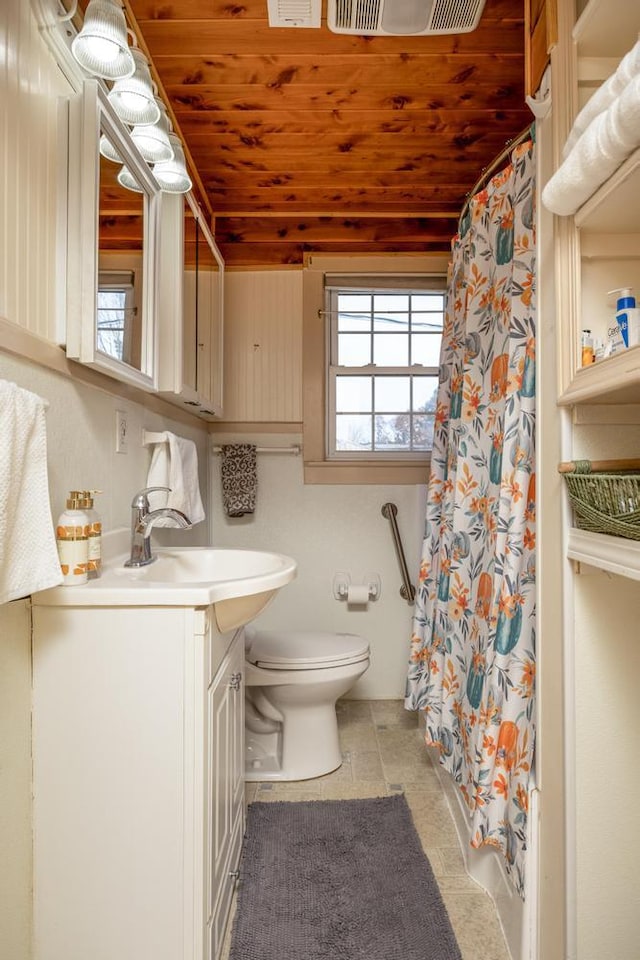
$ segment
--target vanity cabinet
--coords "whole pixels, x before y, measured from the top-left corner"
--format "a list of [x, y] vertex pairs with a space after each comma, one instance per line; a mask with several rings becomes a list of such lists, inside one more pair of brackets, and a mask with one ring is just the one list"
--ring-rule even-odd
[[243, 776], [244, 691], [242, 679], [244, 654], [243, 629], [219, 633], [212, 607], [80, 607], [33, 605], [34, 960], [218, 960], [237, 874], [244, 823]]

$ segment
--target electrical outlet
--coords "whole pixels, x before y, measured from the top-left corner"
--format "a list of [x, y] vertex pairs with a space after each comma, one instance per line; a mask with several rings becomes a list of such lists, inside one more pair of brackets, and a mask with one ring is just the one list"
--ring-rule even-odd
[[124, 411], [116, 410], [116, 453], [124, 454], [128, 454], [128, 429], [127, 416]]

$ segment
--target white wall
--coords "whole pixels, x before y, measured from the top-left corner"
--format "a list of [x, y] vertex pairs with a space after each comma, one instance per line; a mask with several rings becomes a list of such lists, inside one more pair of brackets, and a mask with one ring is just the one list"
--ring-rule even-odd
[[[356, 698], [398, 698], [403, 696], [413, 609], [399, 595], [401, 580], [388, 521], [380, 515], [383, 503], [390, 500], [398, 506], [398, 520], [411, 575], [416, 582], [424, 524], [424, 487], [405, 485], [391, 486], [359, 485], [303, 485], [301, 456], [258, 453], [258, 491], [255, 515], [235, 519], [226, 517], [222, 503], [219, 455], [213, 455], [211, 472], [213, 543], [217, 546], [271, 549], [294, 557], [298, 564], [298, 578], [284, 589], [255, 624], [271, 629], [354, 632], [369, 638], [372, 653], [371, 666], [351, 693]], [[351, 608], [332, 597], [333, 576], [339, 571], [349, 571], [353, 583], [361, 583], [366, 573], [377, 572], [382, 578], [381, 600], [370, 603], [367, 609]], [[283, 447], [302, 440], [298, 435], [216, 434], [212, 435], [215, 444], [238, 441]]]
[[[102, 518], [105, 531], [129, 525], [131, 500], [136, 491], [145, 486], [151, 449], [142, 446], [142, 428], [152, 431], [170, 430], [197, 442], [201, 490], [206, 498], [207, 482], [207, 442], [206, 425], [193, 420], [193, 426], [178, 422], [145, 407], [140, 403], [111, 394], [16, 357], [0, 354], [0, 377], [34, 392], [50, 402], [46, 417], [50, 498], [54, 522], [63, 509], [69, 489], [98, 489], [104, 492], [95, 498], [95, 507]], [[129, 439], [127, 455], [115, 453], [116, 427], [116, 409], [126, 412]], [[187, 533], [170, 534], [190, 544], [206, 544], [209, 538], [207, 521]], [[158, 529], [153, 536], [166, 537], [171, 532], [161, 533]]]

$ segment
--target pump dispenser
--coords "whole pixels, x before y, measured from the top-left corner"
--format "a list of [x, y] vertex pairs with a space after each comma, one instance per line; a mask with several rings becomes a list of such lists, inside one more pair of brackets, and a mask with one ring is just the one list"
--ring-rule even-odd
[[625, 347], [636, 346], [640, 341], [640, 312], [636, 307], [636, 302], [633, 290], [629, 287], [611, 290], [608, 295], [616, 298], [616, 320], [624, 342]]
[[101, 575], [102, 561], [102, 549], [101, 545], [102, 529], [101, 519], [94, 507], [93, 495], [103, 492], [99, 490], [81, 491], [81, 507], [84, 511], [86, 519], [85, 524], [88, 536], [88, 579], [96, 579]]
[[56, 537], [58, 552], [63, 578], [63, 585], [68, 586], [79, 585], [87, 582], [88, 576], [88, 537], [86, 513], [83, 507], [83, 495], [81, 491], [70, 491], [66, 504], [66, 510], [60, 515], [56, 527]]

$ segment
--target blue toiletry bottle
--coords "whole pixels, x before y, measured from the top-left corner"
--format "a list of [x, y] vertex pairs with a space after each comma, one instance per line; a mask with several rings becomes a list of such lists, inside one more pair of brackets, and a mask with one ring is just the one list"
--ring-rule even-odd
[[608, 292], [610, 296], [616, 296], [616, 319], [623, 338], [625, 348], [629, 346], [629, 329], [632, 322], [635, 324], [637, 315], [635, 297], [631, 288], [620, 288]]

